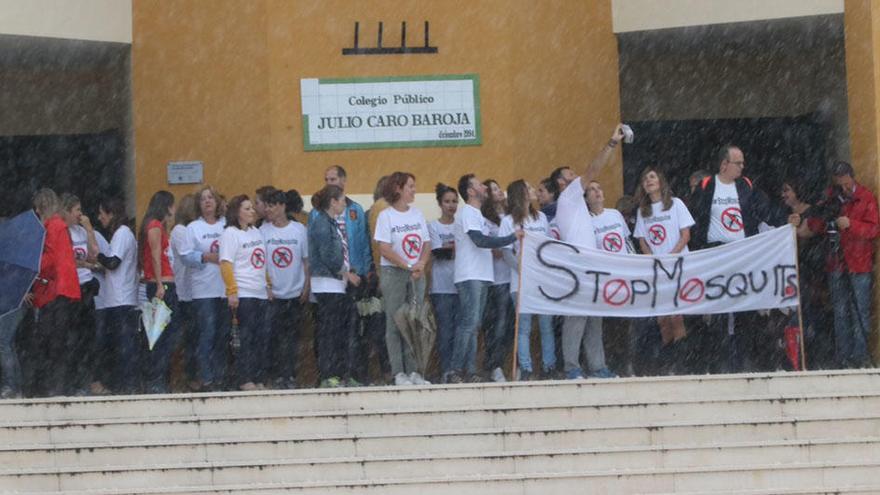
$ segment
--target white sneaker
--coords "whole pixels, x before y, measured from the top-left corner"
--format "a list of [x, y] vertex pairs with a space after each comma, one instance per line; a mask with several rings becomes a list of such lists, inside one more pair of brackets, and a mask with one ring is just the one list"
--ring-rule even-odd
[[496, 367], [493, 371], [491, 377], [494, 382], [502, 383], [507, 381], [501, 368], [500, 367]]
[[411, 384], [416, 385], [429, 385], [432, 383], [426, 380], [417, 372], [412, 372], [408, 378]]
[[413, 383], [405, 373], [401, 372], [395, 375], [395, 385], [400, 386], [413, 385]]

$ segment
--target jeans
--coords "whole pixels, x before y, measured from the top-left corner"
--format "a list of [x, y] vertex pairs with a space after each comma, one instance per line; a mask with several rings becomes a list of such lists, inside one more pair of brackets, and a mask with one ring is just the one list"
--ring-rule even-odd
[[598, 371], [606, 367], [602, 329], [602, 317], [566, 316], [564, 320], [562, 346], [566, 373], [581, 370], [580, 361], [581, 347], [586, 354], [588, 368], [590, 372]]
[[198, 337], [194, 327], [192, 301], [178, 301], [178, 317], [179, 330], [182, 339], [184, 371], [187, 380], [195, 380], [197, 377], [198, 369], [196, 360], [196, 356]]
[[36, 345], [38, 349], [37, 362], [34, 368], [35, 378], [35, 391], [36, 395], [60, 396], [70, 392], [68, 372], [73, 357], [68, 346], [70, 335], [70, 324], [73, 320], [76, 308], [74, 301], [63, 296], [59, 296], [38, 310], [36, 333]]
[[269, 300], [254, 298], [240, 298], [238, 307], [236, 312], [239, 324], [238, 334], [240, 339], [240, 347], [235, 357], [237, 376], [239, 385], [247, 383], [262, 383], [266, 380], [269, 361], [269, 339], [270, 333]]
[[16, 395], [21, 394], [22, 379], [21, 370], [18, 356], [15, 345], [16, 336], [25, 311], [21, 307], [4, 315], [0, 320], [0, 392], [6, 391]]
[[420, 372], [411, 347], [403, 337], [394, 320], [395, 313], [410, 300], [409, 296], [409, 287], [412, 286], [417, 300], [422, 302], [425, 292], [425, 278], [421, 277], [410, 284], [411, 278], [411, 272], [396, 267], [382, 266], [380, 277], [380, 288], [382, 292], [386, 317], [386, 331], [385, 335], [392, 375], [403, 373]]
[[456, 321], [459, 310], [459, 299], [458, 294], [438, 294], [430, 295], [434, 310], [438, 328], [437, 337], [437, 345], [442, 374], [451, 371], [451, 365], [455, 335], [455, 329]]
[[93, 279], [80, 286], [81, 292], [81, 300], [75, 303], [75, 320], [71, 326], [69, 333], [69, 347], [68, 351], [71, 355], [68, 372], [69, 391], [75, 393], [85, 390], [89, 383], [93, 380], [94, 368], [94, 358], [93, 354], [95, 343], [95, 313], [94, 298], [97, 294], [100, 286], [98, 279]]
[[194, 330], [197, 336], [195, 356], [198, 378], [204, 385], [220, 384], [225, 378], [227, 366], [227, 355], [230, 332], [230, 312], [226, 298], [207, 298], [205, 299], [194, 299], [191, 304], [194, 321]]
[[297, 345], [304, 312], [302, 305], [299, 298], [287, 299], [276, 299], [269, 302], [271, 318], [270, 322], [269, 353], [270, 360], [268, 378], [270, 380], [287, 380], [291, 385], [295, 378]]
[[[542, 361], [542, 369], [545, 371], [550, 371], [554, 369], [556, 365], [556, 359], [555, 338], [553, 330], [553, 317], [550, 315], [537, 315], [541, 339]], [[517, 356], [519, 369], [530, 372], [533, 371], [531, 356], [530, 343], [533, 315], [520, 313], [517, 343]], [[512, 296], [516, 298], [517, 294]]]
[[832, 272], [828, 274], [834, 317], [834, 329], [836, 345], [836, 356], [839, 366], [846, 368], [853, 368], [866, 366], [870, 363], [870, 359], [867, 348], [867, 341], [870, 330], [870, 317], [872, 290], [872, 273], [850, 273]]
[[133, 394], [139, 392], [142, 367], [142, 336], [138, 322], [140, 313], [132, 306], [119, 306], [96, 311], [96, 330], [94, 351], [95, 361], [95, 370], [93, 379], [98, 381], [116, 393]]
[[[145, 387], [147, 393], [170, 393], [170, 370], [171, 358], [178, 345], [180, 336], [179, 329], [179, 321], [177, 293], [173, 282], [163, 282], [165, 289], [164, 302], [172, 311], [171, 319], [154, 345], [152, 350], [148, 351], [147, 357], [145, 361]], [[158, 288], [155, 282], [148, 282], [146, 286], [148, 300], [152, 300]]]
[[486, 306], [488, 291], [490, 285], [489, 281], [473, 280], [467, 280], [455, 284], [458, 291], [459, 303], [459, 309], [456, 328], [452, 359], [450, 367], [454, 371], [473, 373], [476, 372], [477, 328], [481, 321], [483, 312]]
[[351, 366], [348, 357], [354, 333], [353, 327], [355, 315], [354, 301], [348, 294], [338, 293], [315, 293], [318, 305], [316, 336], [318, 351], [317, 355], [320, 379], [324, 380], [332, 377], [347, 378], [350, 374]]
[[488, 290], [486, 306], [482, 321], [482, 327], [486, 333], [486, 359], [484, 367], [488, 370], [493, 370], [504, 365], [504, 361], [509, 351], [513, 339], [514, 307], [511, 297], [509, 284], [490, 285]]

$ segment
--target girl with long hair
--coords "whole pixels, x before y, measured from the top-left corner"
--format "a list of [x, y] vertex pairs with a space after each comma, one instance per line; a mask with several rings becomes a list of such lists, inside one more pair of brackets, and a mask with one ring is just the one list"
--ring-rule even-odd
[[420, 210], [409, 205], [415, 200], [415, 176], [406, 172], [394, 172], [384, 186], [383, 197], [390, 206], [379, 212], [374, 238], [378, 243], [380, 254], [380, 288], [382, 292], [386, 319], [386, 343], [392, 372], [396, 385], [421, 385], [428, 384], [418, 367], [411, 348], [404, 339], [393, 317], [407, 300], [408, 291], [413, 291], [412, 298], [422, 302], [425, 296], [425, 268], [430, 259], [431, 242], [426, 220]]
[[[634, 237], [638, 239], [642, 254], [667, 255], [688, 252], [687, 245], [690, 239], [690, 227], [694, 225], [694, 221], [688, 209], [680, 199], [672, 196], [671, 189], [663, 173], [654, 167], [649, 166], [644, 169], [640, 176], [639, 185], [635, 196], [638, 207]], [[682, 315], [672, 315], [657, 317], [662, 343], [660, 356], [661, 372], [672, 374], [682, 368], [686, 353], [684, 341], [687, 334]]]
[[[489, 288], [481, 326], [486, 332], [486, 355], [484, 367], [489, 374], [492, 381], [499, 382], [506, 381], [502, 368], [512, 341], [514, 314], [514, 310], [510, 296], [510, 269], [502, 257], [502, 249], [494, 249], [493, 257], [494, 280]], [[489, 236], [498, 236], [502, 216], [507, 215], [507, 203], [504, 192], [495, 180], [488, 179], [483, 182], [487, 189], [487, 200], [483, 202], [481, 212], [488, 222]]]
[[143, 274], [146, 285], [146, 295], [149, 300], [156, 299], [162, 300], [172, 310], [172, 318], [148, 354], [146, 365], [145, 388], [148, 393], [168, 393], [170, 380], [169, 375], [171, 356], [176, 348], [179, 336], [176, 314], [178, 310], [178, 301], [173, 270], [171, 264], [168, 231], [175, 214], [175, 199], [172, 193], [163, 190], [155, 193], [151, 198], [141, 224], [141, 249]]
[[451, 364], [459, 300], [457, 290], [454, 284], [454, 268], [455, 246], [453, 226], [459, 199], [458, 193], [450, 186], [438, 182], [435, 188], [436, 199], [441, 211], [441, 217], [429, 223], [428, 228], [432, 248], [432, 264], [430, 296], [434, 310], [438, 328], [437, 343], [442, 375], [452, 371]]
[[[509, 214], [502, 219], [499, 235], [503, 236], [511, 234], [518, 230], [529, 232], [546, 237], [549, 236], [549, 223], [545, 214], [534, 207], [537, 197], [535, 189], [524, 180], [516, 180], [507, 187]], [[533, 372], [531, 357], [530, 340], [533, 314], [520, 313], [517, 343], [517, 360], [520, 380], [530, 380], [539, 376]], [[542, 375], [545, 379], [551, 377], [556, 365], [556, 346], [553, 328], [553, 317], [549, 315], [537, 315], [541, 339]], [[510, 289], [513, 305], [517, 301], [519, 289], [519, 266], [517, 257], [519, 242], [504, 248], [504, 256], [510, 271]]]

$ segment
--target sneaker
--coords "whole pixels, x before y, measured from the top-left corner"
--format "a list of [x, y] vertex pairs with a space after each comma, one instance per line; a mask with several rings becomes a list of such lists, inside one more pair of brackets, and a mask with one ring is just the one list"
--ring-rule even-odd
[[345, 382], [344, 386], [349, 387], [362, 387], [363, 385], [362, 383], [357, 380], [353, 378], [349, 378], [345, 380]]
[[447, 372], [444, 378], [445, 383], [450, 384], [459, 384], [464, 383], [464, 378], [458, 373], [454, 371], [449, 371], [451, 372]]
[[571, 369], [573, 370], [566, 371], [566, 375], [565, 378], [569, 380], [582, 379], [584, 379], [583, 372], [579, 369]]
[[531, 370], [520, 370], [519, 373], [519, 381], [531, 381], [532, 377], [532, 373]]
[[320, 388], [337, 388], [341, 386], [342, 382], [339, 377], [334, 376], [323, 380], [320, 384]]
[[0, 399], [17, 399], [22, 397], [21, 393], [15, 391], [10, 387], [4, 387], [0, 392]]
[[254, 383], [252, 382], [248, 382], [243, 384], [238, 388], [243, 391], [253, 391], [258, 390], [258, 386]]
[[467, 380], [465, 380], [469, 383], [483, 383], [484, 381], [483, 377], [479, 374], [478, 373], [474, 373], [470, 375], [469, 375]]
[[426, 380], [417, 372], [412, 372], [408, 377], [412, 385], [429, 385], [432, 383]]
[[406, 386], [414, 384], [410, 377], [403, 373], [404, 372], [400, 372], [395, 375], [394, 384], [398, 386]]
[[507, 381], [501, 368], [500, 367], [496, 367], [492, 372], [491, 377], [492, 381], [498, 383], [503, 383]]
[[618, 376], [607, 368], [603, 368], [596, 371], [590, 372], [589, 377], [592, 378], [604, 379], [617, 378]]

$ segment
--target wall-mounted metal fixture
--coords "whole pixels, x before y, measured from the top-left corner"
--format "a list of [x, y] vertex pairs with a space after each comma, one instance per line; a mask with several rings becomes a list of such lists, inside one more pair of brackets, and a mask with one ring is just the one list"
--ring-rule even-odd
[[361, 47], [359, 44], [359, 22], [355, 22], [354, 29], [354, 43], [352, 48], [342, 48], [342, 55], [383, 55], [406, 54], [434, 54], [438, 53], [438, 47], [429, 45], [429, 21], [424, 21], [424, 45], [411, 47], [406, 45], [406, 22], [401, 22], [401, 39], [400, 46], [387, 47], [383, 46], [383, 22], [379, 22], [378, 27], [377, 45], [374, 47]]

